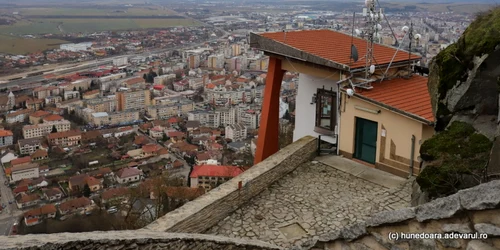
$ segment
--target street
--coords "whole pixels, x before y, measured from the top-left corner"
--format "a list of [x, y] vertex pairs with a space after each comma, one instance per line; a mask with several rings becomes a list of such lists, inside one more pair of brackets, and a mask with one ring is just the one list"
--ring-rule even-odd
[[[0, 233], [5, 234], [3, 235], [8, 235], [12, 226], [17, 219], [17, 218], [22, 212], [17, 208], [15, 203], [13, 194], [11, 190], [5, 183], [7, 179], [5, 175], [3, 167], [0, 167], [0, 192], [1, 196], [0, 203], [6, 205], [6, 206], [0, 215]], [[9, 205], [9, 201], [12, 201], [13, 203]]]

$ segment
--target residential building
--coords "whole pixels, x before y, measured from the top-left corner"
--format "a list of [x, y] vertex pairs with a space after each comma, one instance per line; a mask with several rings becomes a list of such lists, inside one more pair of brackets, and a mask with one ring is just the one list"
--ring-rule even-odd
[[226, 126], [225, 131], [225, 138], [231, 139], [234, 142], [241, 141], [247, 139], [247, 128], [241, 124], [234, 124]]
[[59, 88], [56, 86], [46, 86], [42, 87], [38, 87], [33, 90], [33, 97], [40, 99], [44, 99], [49, 97], [54, 96], [60, 95], [60, 88]]
[[210, 55], [208, 58], [207, 63], [207, 67], [210, 68], [223, 68], [224, 64], [224, 55], [222, 54], [218, 54], [220, 55]]
[[37, 208], [28, 211], [24, 213], [24, 221], [26, 226], [30, 226], [38, 224], [49, 218], [55, 218], [56, 216], [57, 210], [54, 204], [47, 204]]
[[243, 141], [238, 141], [236, 142], [232, 142], [227, 144], [227, 148], [236, 152], [242, 152], [248, 149], [249, 147], [248, 143], [247, 143]]
[[141, 180], [142, 173], [140, 169], [127, 167], [125, 168], [123, 168], [116, 172], [115, 177], [117, 182], [121, 184], [125, 183], [136, 182]]
[[127, 199], [130, 193], [129, 189], [125, 187], [120, 187], [118, 188], [114, 188], [103, 191], [101, 195], [101, 199], [103, 204], [117, 202]]
[[140, 119], [139, 115], [139, 111], [135, 110], [136, 111], [131, 110], [129, 111], [125, 111], [110, 113], [108, 114], [109, 118], [109, 124], [120, 125], [128, 124], [139, 121]]
[[198, 54], [192, 54], [187, 57], [188, 62], [188, 65], [190, 69], [194, 69], [199, 67], [200, 65], [200, 55]]
[[42, 189], [44, 199], [50, 202], [53, 202], [59, 200], [63, 197], [63, 193], [62, 192], [59, 188], [55, 187], [51, 188], [45, 189]]
[[238, 111], [234, 108], [218, 108], [215, 112], [220, 114], [220, 122], [222, 126], [226, 126], [231, 125], [236, 123], [236, 117], [237, 119], [236, 111]]
[[223, 183], [240, 174], [244, 171], [241, 168], [232, 166], [203, 165], [198, 165], [193, 167], [193, 169], [190, 175], [190, 187], [193, 188], [203, 187], [207, 192]]
[[144, 79], [141, 77], [138, 77], [134, 78], [128, 79], [122, 82], [123, 86], [127, 88], [144, 89], [146, 84], [145, 79]]
[[124, 136], [132, 134], [136, 131], [135, 130], [134, 128], [130, 126], [125, 126], [127, 127], [123, 127], [117, 128], [114, 134], [114, 137], [118, 138]]
[[33, 112], [33, 110], [27, 109], [22, 109], [24, 110], [19, 110], [14, 112], [8, 113], [6, 116], [6, 122], [10, 124], [15, 123], [21, 123], [26, 121], [31, 113]]
[[29, 155], [33, 154], [37, 150], [42, 148], [42, 138], [40, 137], [38, 138], [24, 139], [20, 139], [18, 140], [18, 144], [21, 156], [22, 155]]
[[48, 159], [48, 153], [47, 151], [42, 149], [38, 149], [38, 150], [34, 152], [34, 153], [30, 155], [32, 162], [38, 161], [46, 159]]
[[20, 209], [22, 209], [33, 206], [37, 205], [40, 201], [40, 196], [37, 194], [36, 193], [30, 194], [20, 193], [22, 194], [18, 194], [15, 198], [17, 207]]
[[178, 92], [184, 91], [188, 89], [189, 87], [189, 81], [186, 79], [179, 81], [173, 83], [174, 90]]
[[78, 211], [83, 212], [87, 211], [92, 208], [91, 207], [93, 203], [89, 198], [85, 197], [82, 197], [70, 200], [69, 200], [60, 204], [59, 209], [60, 215], [64, 215], [76, 212]]
[[61, 96], [57, 95], [58, 96], [49, 96], [45, 98], [45, 104], [48, 105], [53, 104], [51, 105], [56, 105], [64, 100], [63, 99]]
[[27, 109], [34, 110], [34, 111], [39, 110], [42, 108], [45, 102], [44, 99], [30, 98], [29, 98], [25, 101], [24, 105], [25, 105]]
[[63, 121], [64, 119], [63, 117], [57, 114], [51, 114], [49, 115], [48, 115], [42, 118], [44, 124], [45, 123], [49, 123], [59, 121]]
[[82, 96], [84, 100], [86, 100], [98, 98], [101, 92], [101, 90], [97, 89], [93, 89], [95, 90], [91, 90], [84, 93], [83, 94]]
[[10, 91], [8, 95], [0, 95], [0, 110], [5, 112], [6, 111], [12, 110], [16, 104], [16, 99], [15, 95], [11, 92]]
[[23, 136], [26, 140], [27, 139], [38, 137], [42, 137], [47, 135], [51, 133], [54, 127], [56, 128], [57, 132], [62, 132], [70, 130], [71, 123], [66, 120], [62, 120], [64, 121], [59, 121], [34, 125], [25, 125], [23, 128]]
[[194, 121], [199, 121], [202, 126], [206, 126], [212, 128], [218, 128], [221, 124], [221, 122], [220, 113], [212, 111], [194, 111], [189, 113], [188, 114], [188, 119], [189, 121], [196, 120]]
[[80, 92], [78, 91], [64, 91], [64, 98], [65, 100], [74, 99], [79, 99], [80, 97]]
[[54, 146], [69, 147], [73, 146], [80, 145], [82, 138], [82, 132], [79, 130], [69, 130], [69, 131], [50, 133], [47, 137], [47, 142], [48, 140], [50, 146]]
[[248, 129], [257, 129], [259, 126], [259, 112], [256, 111], [251, 109], [249, 109], [239, 112], [238, 111], [237, 122], [239, 123], [246, 127]]
[[242, 85], [235, 84], [234, 86], [232, 85], [228, 86], [224, 85], [215, 86], [214, 88], [206, 88], [205, 91], [206, 100], [210, 103], [214, 105], [221, 106], [232, 105], [236, 105], [241, 103], [245, 103], [246, 98], [244, 89]]
[[117, 100], [114, 98], [110, 98], [107, 97], [103, 98], [99, 98], [87, 100], [85, 101], [86, 105], [86, 107], [91, 109], [95, 111], [96, 112], [115, 112], [117, 109]]
[[37, 110], [39, 111], [34, 112], [29, 115], [29, 120], [30, 124], [35, 125], [36, 125], [43, 122], [42, 118], [43, 119], [46, 116], [50, 115], [51, 113], [41, 110]]
[[118, 111], [122, 111], [132, 109], [143, 110], [152, 103], [151, 102], [150, 90], [137, 90], [135, 91], [126, 91], [118, 92], [116, 93], [117, 103], [117, 109]]
[[81, 174], [70, 177], [68, 182], [69, 188], [72, 191], [83, 191], [85, 185], [88, 185], [91, 191], [94, 192], [100, 190], [102, 187], [101, 182], [97, 179], [88, 175], [89, 174]]
[[13, 135], [12, 131], [8, 130], [0, 129], [0, 147], [8, 146], [13, 145]]
[[[39, 164], [35, 163], [26, 163], [28, 164], [24, 164], [17, 166], [13, 166], [11, 169], [11, 182], [16, 182], [23, 179], [27, 179], [38, 178], [39, 176]], [[31, 157], [30, 160], [31, 162]]]

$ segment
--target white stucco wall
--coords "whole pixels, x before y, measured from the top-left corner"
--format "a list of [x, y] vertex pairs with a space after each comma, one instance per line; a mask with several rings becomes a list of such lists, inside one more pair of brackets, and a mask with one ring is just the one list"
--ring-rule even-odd
[[[295, 128], [293, 138], [294, 142], [301, 138], [308, 135], [318, 137], [318, 133], [314, 132], [316, 111], [316, 104], [310, 104], [313, 96], [317, 91], [318, 88], [323, 88], [323, 86], [328, 90], [332, 89], [333, 91], [337, 92], [336, 80], [315, 77], [302, 73], [299, 76], [299, 81], [296, 101], [295, 118]], [[331, 143], [336, 143], [336, 138], [329, 136], [322, 136], [322, 140]]]

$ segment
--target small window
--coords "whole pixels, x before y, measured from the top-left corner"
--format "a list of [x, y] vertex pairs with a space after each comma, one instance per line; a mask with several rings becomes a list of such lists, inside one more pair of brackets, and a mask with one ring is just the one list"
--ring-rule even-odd
[[315, 132], [322, 134], [333, 135], [335, 130], [336, 124], [336, 112], [337, 108], [336, 101], [336, 92], [323, 89], [318, 89], [316, 96], [316, 109]]

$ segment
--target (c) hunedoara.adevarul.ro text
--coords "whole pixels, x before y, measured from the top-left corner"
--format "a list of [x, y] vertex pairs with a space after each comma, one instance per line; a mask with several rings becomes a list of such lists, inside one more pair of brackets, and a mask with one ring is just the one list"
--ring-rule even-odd
[[487, 239], [489, 235], [482, 233], [476, 233], [478, 232], [472, 233], [417, 233], [397, 232], [390, 232], [388, 236], [389, 240], [393, 240], [397, 241], [397, 240], [420, 239]]

